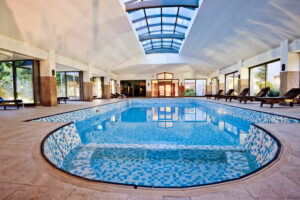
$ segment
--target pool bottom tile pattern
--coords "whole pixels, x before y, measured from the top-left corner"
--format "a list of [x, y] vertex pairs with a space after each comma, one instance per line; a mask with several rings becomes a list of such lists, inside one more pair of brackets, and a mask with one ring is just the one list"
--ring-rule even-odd
[[63, 169], [77, 175], [90, 179], [101, 181], [142, 186], [155, 187], [183, 187], [196, 185], [200, 185], [218, 182], [239, 177], [251, 171], [255, 168], [247, 156], [247, 152], [243, 151], [198, 150], [188, 149], [169, 150], [157, 149], [113, 148], [104, 148], [78, 147], [71, 152], [67, 160], [64, 161]]
[[96, 181], [151, 187], [189, 187], [217, 183], [239, 178], [249, 174], [269, 164], [279, 152], [278, 142], [265, 131], [251, 124], [260, 122], [277, 123], [298, 123], [299, 120], [282, 116], [273, 115], [244, 109], [236, 110], [232, 107], [201, 101], [202, 100], [161, 100], [159, 104], [156, 100], [133, 100], [104, 106], [102, 111], [101, 106], [59, 115], [60, 117], [53, 116], [47, 117], [42, 120], [72, 120], [72, 116], [75, 115], [74, 122], [54, 132], [45, 139], [42, 147], [46, 158], [56, 167], [76, 176]]

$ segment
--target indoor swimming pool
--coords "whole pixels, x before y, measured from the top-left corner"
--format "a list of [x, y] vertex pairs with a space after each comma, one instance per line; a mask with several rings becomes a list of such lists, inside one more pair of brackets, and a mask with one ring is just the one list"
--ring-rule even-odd
[[265, 167], [277, 158], [280, 152], [281, 144], [272, 134], [265, 131], [255, 124], [264, 123], [300, 123], [297, 119], [229, 106], [196, 99], [132, 99], [110, 104], [36, 119], [33, 121], [48, 122], [71, 122], [61, 128], [50, 133], [42, 142], [42, 154], [52, 165], [70, 174], [90, 180], [119, 184], [123, 184], [135, 186], [173, 188], [199, 186], [239, 179], [255, 172]]

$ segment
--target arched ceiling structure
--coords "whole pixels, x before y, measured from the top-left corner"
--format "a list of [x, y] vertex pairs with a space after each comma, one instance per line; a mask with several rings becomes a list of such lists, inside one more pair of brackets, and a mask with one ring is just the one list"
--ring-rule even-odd
[[179, 53], [175, 56], [170, 54], [169, 58], [162, 59], [160, 54], [145, 55], [144, 50], [135, 31], [131, 21], [125, 10], [125, 6], [121, 0], [39, 0], [0, 0], [0, 34], [45, 50], [54, 49], [58, 54], [116, 73], [132, 73], [152, 70], [159, 71], [162, 66], [169, 68], [172, 64], [176, 70], [186, 69], [187, 64], [191, 70], [209, 72], [235, 64], [239, 60], [251, 57], [279, 46], [280, 42], [287, 39], [291, 41], [300, 38], [300, 1], [292, 0], [200, 0], [198, 10], [181, 45]]

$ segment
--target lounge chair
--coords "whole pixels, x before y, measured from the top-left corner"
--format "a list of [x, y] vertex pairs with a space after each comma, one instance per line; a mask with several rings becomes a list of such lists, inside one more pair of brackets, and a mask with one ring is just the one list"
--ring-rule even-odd
[[220, 90], [216, 93], [218, 94], [212, 95], [214, 94], [209, 94], [205, 95], [207, 98], [208, 99], [212, 98], [210, 97], [215, 97], [222, 94], [223, 90]]
[[232, 89], [228, 90], [228, 92], [224, 95], [218, 95], [214, 98], [218, 100], [222, 98], [226, 98], [227, 96], [231, 96], [234, 91], [234, 89]]
[[229, 100], [231, 103], [232, 99], [237, 99], [239, 97], [243, 97], [247, 95], [250, 91], [250, 88], [246, 88], [241, 91], [243, 92], [240, 92], [238, 96], [234, 95], [225, 96], [224, 99], [225, 97], [225, 101]]
[[241, 104], [241, 101], [242, 103], [243, 100], [246, 105], [247, 101], [256, 101], [258, 97], [265, 97], [270, 89], [270, 87], [266, 87], [262, 89], [261, 88], [260, 92], [257, 93], [256, 96], [237, 96], [237, 98]]
[[292, 107], [294, 106], [294, 103], [296, 103], [296, 98], [299, 94], [300, 96], [300, 88], [294, 88], [290, 90], [281, 97], [260, 97], [256, 99], [259, 101], [261, 101], [260, 107], [262, 107], [264, 103], [265, 104], [270, 104], [271, 106], [272, 109], [274, 105], [276, 103], [286, 102], [289, 102], [289, 106]]
[[68, 97], [57, 97], [57, 102], [59, 105], [61, 101], [65, 101], [63, 102], [67, 103], [67, 100], [70, 98]]
[[19, 110], [20, 104], [21, 106], [23, 101], [21, 100], [4, 100], [4, 99], [0, 97], [0, 105], [1, 103], [5, 111], [8, 105], [9, 106], [16, 106]]
[[111, 93], [111, 98], [118, 98], [118, 95], [116, 94]]

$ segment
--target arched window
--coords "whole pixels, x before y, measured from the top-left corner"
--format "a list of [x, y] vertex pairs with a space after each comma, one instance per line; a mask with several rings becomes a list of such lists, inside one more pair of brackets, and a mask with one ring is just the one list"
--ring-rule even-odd
[[173, 73], [163, 72], [162, 73], [158, 73], [157, 75], [157, 79], [173, 79]]

